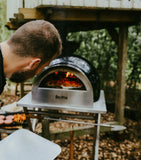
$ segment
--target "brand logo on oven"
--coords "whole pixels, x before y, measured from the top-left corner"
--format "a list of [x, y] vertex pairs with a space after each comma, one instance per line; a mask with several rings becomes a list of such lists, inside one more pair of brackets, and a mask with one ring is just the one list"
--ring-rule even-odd
[[58, 99], [68, 99], [68, 97], [64, 96], [59, 96], [57, 94], [55, 98]]

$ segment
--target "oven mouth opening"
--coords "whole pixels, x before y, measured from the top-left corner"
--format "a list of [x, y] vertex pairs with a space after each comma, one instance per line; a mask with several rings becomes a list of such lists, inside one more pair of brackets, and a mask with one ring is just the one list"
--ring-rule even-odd
[[81, 80], [74, 74], [72, 72], [64, 71], [56, 71], [50, 74], [40, 83], [39, 87], [42, 88], [47, 88], [60, 89], [75, 90], [86, 90], [85, 86]]

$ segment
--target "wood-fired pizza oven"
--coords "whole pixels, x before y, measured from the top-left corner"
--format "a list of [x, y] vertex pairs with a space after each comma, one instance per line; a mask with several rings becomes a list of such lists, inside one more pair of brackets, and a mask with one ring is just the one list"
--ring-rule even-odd
[[85, 108], [91, 108], [93, 107], [93, 103], [97, 101], [99, 99], [100, 91], [100, 82], [99, 77], [95, 69], [89, 62], [82, 58], [74, 56], [70, 56], [68, 57], [64, 57], [58, 58], [52, 61], [52, 63], [42, 71], [42, 73], [35, 77], [34, 84], [33, 82], [32, 97], [32, 102], [34, 103], [38, 103], [45, 104], [48, 106], [67, 106]]

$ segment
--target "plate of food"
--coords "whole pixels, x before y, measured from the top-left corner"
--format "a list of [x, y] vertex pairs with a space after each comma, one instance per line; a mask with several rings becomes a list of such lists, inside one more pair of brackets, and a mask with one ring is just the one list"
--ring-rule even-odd
[[16, 102], [13, 102], [15, 103], [4, 105], [6, 106], [1, 107], [1, 110], [5, 112], [6, 113], [13, 113], [22, 112], [23, 111], [23, 107], [19, 106], [18, 107]]

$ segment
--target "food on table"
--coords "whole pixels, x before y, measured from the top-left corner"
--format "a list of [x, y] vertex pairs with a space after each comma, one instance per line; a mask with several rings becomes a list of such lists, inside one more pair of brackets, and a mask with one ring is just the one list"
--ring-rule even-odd
[[7, 115], [3, 116], [5, 115], [0, 115], [0, 125], [6, 124], [7, 125], [12, 124], [14, 122], [19, 123], [23, 123], [26, 119], [26, 115], [24, 114], [15, 114], [13, 115]]
[[6, 120], [13, 120], [14, 119], [14, 115], [8, 115], [7, 117], [6, 115]]
[[5, 118], [5, 116], [4, 115], [0, 115], [0, 120], [4, 120]]
[[26, 120], [26, 115], [24, 114], [15, 114], [14, 116], [14, 120], [12, 121], [17, 122], [22, 122]]
[[9, 124], [13, 123], [13, 120], [9, 119], [5, 119], [7, 120], [4, 120], [4, 124], [10, 125]]
[[4, 120], [2, 119], [0, 119], [0, 124], [1, 126], [4, 122]]

